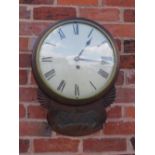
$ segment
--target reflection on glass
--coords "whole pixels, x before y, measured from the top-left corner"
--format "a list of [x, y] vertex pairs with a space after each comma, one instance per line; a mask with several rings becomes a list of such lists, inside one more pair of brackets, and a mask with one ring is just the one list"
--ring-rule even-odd
[[[91, 96], [94, 96], [102, 91], [105, 87], [107, 82], [110, 78], [113, 70], [114, 62], [114, 56], [113, 49], [110, 44], [108, 38], [102, 33], [94, 27], [87, 24], [79, 23], [78, 22], [78, 26], [73, 23], [68, 23], [70, 24], [65, 24], [60, 27], [56, 28], [55, 30], [50, 32], [43, 42], [39, 53], [40, 61], [39, 59], [41, 73], [43, 74], [43, 77], [48, 86], [58, 94], [68, 98], [77, 99], [82, 99], [87, 98]], [[54, 72], [54, 74], [50, 75], [51, 79], [47, 79], [44, 75], [48, 75]], [[60, 88], [62, 84], [61, 83], [63, 80], [63, 90]], [[79, 92], [77, 94], [77, 88]]]

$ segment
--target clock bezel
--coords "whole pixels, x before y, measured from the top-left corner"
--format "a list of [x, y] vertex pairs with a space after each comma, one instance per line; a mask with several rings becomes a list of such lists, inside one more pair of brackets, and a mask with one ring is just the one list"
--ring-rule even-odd
[[[68, 19], [62, 20], [58, 22], [53, 25], [50, 25], [39, 37], [34, 47], [32, 55], [32, 70], [34, 74], [34, 77], [40, 89], [44, 92], [52, 99], [57, 102], [61, 104], [72, 105], [76, 106], [83, 105], [95, 102], [96, 101], [106, 94], [108, 91], [114, 84], [115, 79], [116, 79], [119, 68], [119, 58], [117, 46], [116, 47], [115, 42], [112, 36], [104, 27], [93, 21], [88, 19], [82, 18], [71, 18], [73, 19]], [[113, 49], [114, 53], [115, 63], [112, 74], [106, 85], [105, 89], [94, 96], [90, 97], [91, 98], [79, 99], [73, 99], [67, 98], [58, 94], [48, 87], [48, 86], [42, 77], [42, 76], [40, 73], [40, 71], [38, 65], [38, 55], [37, 55], [41, 47], [42, 43], [44, 40], [48, 35], [50, 33], [56, 28], [65, 24], [71, 23], [75, 23], [78, 22], [86, 24], [94, 27], [97, 29], [106, 36], [110, 43]]]

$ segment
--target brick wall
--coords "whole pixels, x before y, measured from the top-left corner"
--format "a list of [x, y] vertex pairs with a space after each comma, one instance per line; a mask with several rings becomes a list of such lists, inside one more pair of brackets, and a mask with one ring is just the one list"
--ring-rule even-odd
[[[24, 155], [64, 155], [95, 155], [99, 154], [106, 155], [133, 155], [134, 151], [132, 146], [130, 140], [134, 135], [134, 79], [135, 75], [134, 68], [134, 51], [135, 53], [134, 44], [134, 0], [20, 0], [20, 43], [19, 47], [20, 61], [19, 63], [20, 87], [20, 153]], [[50, 24], [68, 17], [85, 17], [94, 20], [104, 26], [114, 37], [117, 43], [119, 50], [121, 62], [120, 63], [120, 72], [116, 83], [117, 93], [117, 97], [114, 104], [110, 107], [107, 108], [108, 118], [106, 123], [100, 131], [91, 135], [75, 138], [77, 137], [69, 137], [58, 134], [51, 130], [46, 121], [46, 116], [47, 112], [46, 109], [42, 108], [37, 100], [37, 86], [33, 77], [31, 67], [31, 57], [33, 46], [40, 33]]]

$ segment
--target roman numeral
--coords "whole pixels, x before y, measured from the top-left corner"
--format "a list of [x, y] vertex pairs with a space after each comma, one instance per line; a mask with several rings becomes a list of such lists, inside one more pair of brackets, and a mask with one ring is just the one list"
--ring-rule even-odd
[[88, 39], [89, 38], [94, 30], [94, 28], [92, 28], [88, 35]]
[[60, 28], [58, 31], [59, 37], [60, 35], [61, 40], [65, 38], [66, 38], [66, 37], [62, 30]]
[[63, 80], [62, 80], [57, 88], [57, 90], [62, 92], [63, 91], [66, 84], [67, 83]]
[[75, 96], [79, 96], [80, 94], [79, 87], [76, 83], [75, 85]]
[[104, 78], [107, 78], [109, 74], [103, 70], [101, 68], [98, 72], [98, 74]]
[[76, 22], [74, 25], [73, 23], [73, 30], [75, 35], [78, 35], [79, 33], [79, 26]]
[[40, 60], [42, 60], [42, 62], [52, 62], [52, 57], [44, 57]]
[[91, 86], [96, 90], [96, 88], [92, 81], [90, 81]]
[[44, 75], [47, 80], [49, 80], [53, 77], [55, 76], [55, 69], [51, 69], [51, 70], [45, 73]]

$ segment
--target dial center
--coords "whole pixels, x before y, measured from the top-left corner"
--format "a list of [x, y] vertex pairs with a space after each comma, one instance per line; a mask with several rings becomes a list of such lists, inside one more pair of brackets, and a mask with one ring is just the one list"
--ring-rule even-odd
[[77, 67], [75, 68], [80, 69], [80, 66], [78, 65], [75, 66]]
[[79, 61], [79, 57], [77, 55], [74, 59], [75, 61]]

